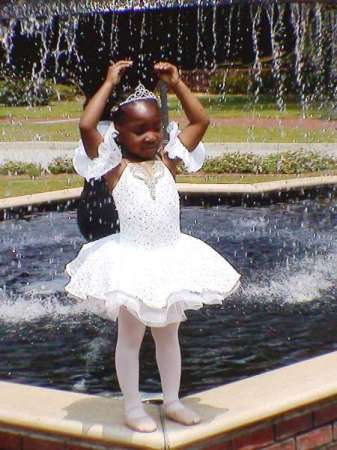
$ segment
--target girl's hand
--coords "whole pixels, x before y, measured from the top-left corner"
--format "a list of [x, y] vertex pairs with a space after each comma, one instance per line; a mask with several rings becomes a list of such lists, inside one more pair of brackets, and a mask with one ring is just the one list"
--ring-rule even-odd
[[169, 86], [173, 86], [178, 83], [179, 79], [179, 73], [177, 67], [170, 63], [166, 62], [160, 62], [154, 65], [154, 70], [158, 78], [166, 82]]
[[127, 70], [127, 69], [133, 65], [133, 62], [129, 60], [121, 60], [109, 66], [108, 71], [106, 77], [106, 82], [110, 83], [115, 86], [120, 82], [122, 77]]

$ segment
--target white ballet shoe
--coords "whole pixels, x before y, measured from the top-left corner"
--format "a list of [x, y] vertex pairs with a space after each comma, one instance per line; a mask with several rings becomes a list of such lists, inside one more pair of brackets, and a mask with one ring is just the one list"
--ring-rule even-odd
[[153, 432], [157, 430], [157, 425], [155, 421], [146, 413], [142, 405], [138, 405], [135, 407], [131, 408], [125, 412], [124, 416], [126, 425], [131, 429], [135, 431], [142, 432]]
[[179, 399], [174, 401], [167, 404], [164, 404], [164, 408], [165, 416], [169, 419], [181, 424], [186, 425], [193, 425], [198, 423], [202, 420], [199, 415], [190, 409], [185, 406]]

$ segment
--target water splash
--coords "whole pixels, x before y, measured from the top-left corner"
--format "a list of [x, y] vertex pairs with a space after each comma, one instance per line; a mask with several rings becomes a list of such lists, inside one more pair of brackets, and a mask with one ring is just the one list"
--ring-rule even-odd
[[335, 254], [325, 255], [321, 255], [317, 257], [307, 257], [297, 261], [288, 260], [286, 266], [279, 266], [266, 274], [261, 274], [258, 279], [250, 283], [242, 289], [242, 297], [243, 301], [247, 301], [288, 303], [293, 304], [310, 302], [321, 298], [324, 293], [333, 289], [336, 295], [337, 269], [336, 263], [337, 251]]
[[27, 322], [32, 322], [43, 319], [48, 318], [56, 321], [63, 317], [69, 317], [78, 316], [86, 312], [85, 307], [80, 303], [67, 302], [63, 304], [60, 300], [59, 296], [55, 295], [44, 296], [40, 295], [28, 295], [9, 293], [2, 289], [0, 291], [0, 322], [11, 323], [15, 324]]

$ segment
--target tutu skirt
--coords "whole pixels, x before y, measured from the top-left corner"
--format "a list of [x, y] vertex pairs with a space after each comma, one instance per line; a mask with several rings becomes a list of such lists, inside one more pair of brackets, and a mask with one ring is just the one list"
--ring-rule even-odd
[[165, 326], [170, 323], [186, 320], [185, 309], [199, 309], [204, 305], [219, 304], [239, 286], [240, 274], [218, 253], [211, 247], [199, 239], [180, 233], [180, 237], [168, 245], [162, 245], [149, 248], [123, 240], [120, 234], [112, 235], [84, 245], [76, 258], [65, 267], [71, 278], [65, 289], [71, 296], [88, 302], [88, 309], [103, 317], [116, 320], [121, 306], [125, 306], [131, 314], [146, 325], [156, 327]]

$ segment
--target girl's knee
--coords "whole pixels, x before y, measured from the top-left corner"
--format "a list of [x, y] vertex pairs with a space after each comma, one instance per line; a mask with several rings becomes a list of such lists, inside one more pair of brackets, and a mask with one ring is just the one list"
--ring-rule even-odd
[[178, 340], [178, 331], [180, 323], [181, 322], [176, 322], [178, 323], [173, 323], [168, 325], [164, 327], [151, 327], [151, 333], [156, 344], [160, 344], [171, 343], [174, 341]]
[[118, 339], [117, 344], [123, 342], [123, 344], [129, 347], [135, 348], [140, 347], [145, 333], [145, 325], [134, 317], [126, 308], [121, 308], [118, 317]]

